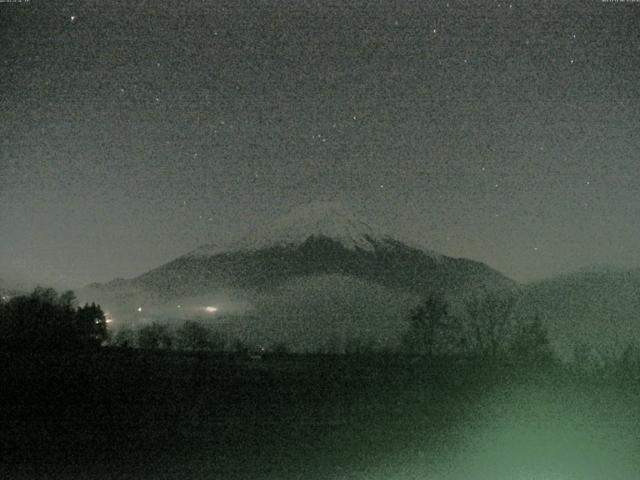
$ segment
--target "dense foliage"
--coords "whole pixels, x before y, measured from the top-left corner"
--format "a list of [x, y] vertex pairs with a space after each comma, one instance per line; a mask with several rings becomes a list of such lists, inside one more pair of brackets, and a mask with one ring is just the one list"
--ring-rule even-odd
[[512, 319], [511, 314], [515, 299], [507, 294], [491, 293], [483, 297], [472, 297], [465, 302], [462, 314], [453, 314], [449, 304], [443, 297], [435, 295], [428, 296], [423, 302], [413, 309], [408, 319], [408, 328], [403, 338], [401, 347], [403, 352], [430, 356], [453, 355], [473, 356], [493, 360], [504, 360], [524, 365], [544, 365], [554, 361], [554, 356], [546, 330], [536, 315], [531, 322], [517, 323]]
[[100, 346], [107, 338], [106, 319], [101, 307], [93, 303], [78, 307], [74, 293], [70, 291], [59, 294], [53, 289], [36, 288], [31, 294], [14, 297], [5, 302], [0, 303], [0, 344], [4, 350], [17, 351], [74, 350]]

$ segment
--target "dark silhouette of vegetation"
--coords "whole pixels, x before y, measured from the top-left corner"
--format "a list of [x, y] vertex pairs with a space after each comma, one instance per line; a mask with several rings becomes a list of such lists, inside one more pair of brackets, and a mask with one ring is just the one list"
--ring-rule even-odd
[[117, 330], [110, 340], [111, 347], [112, 346], [124, 348], [132, 348], [136, 346], [136, 332], [130, 328], [124, 327]]
[[186, 321], [176, 332], [177, 341], [176, 344], [178, 349], [190, 351], [208, 351], [219, 352], [224, 350], [225, 346], [225, 339], [220, 333], [216, 332], [200, 323], [193, 321]]
[[157, 322], [154, 322], [141, 328], [138, 332], [137, 339], [137, 343], [140, 348], [147, 349], [170, 349], [174, 344], [174, 336], [167, 325], [161, 324]]
[[464, 303], [463, 315], [459, 316], [452, 314], [448, 302], [442, 297], [433, 295], [428, 297], [412, 311], [409, 317], [409, 327], [402, 339], [401, 349], [405, 353], [415, 353], [433, 357], [451, 355], [482, 359], [490, 365], [497, 361], [535, 368], [549, 366], [555, 359], [546, 330], [537, 316], [530, 322], [518, 325], [511, 318], [515, 297], [509, 294], [491, 292], [483, 297], [473, 297]]
[[542, 325], [540, 318], [536, 315], [532, 321], [521, 326], [514, 336], [510, 346], [510, 353], [512, 358], [519, 364], [531, 368], [536, 367], [538, 368], [550, 365], [554, 360], [554, 355], [551, 347], [546, 329]]
[[475, 296], [465, 302], [465, 317], [462, 323], [464, 327], [463, 335], [465, 347], [468, 353], [479, 355], [487, 358], [494, 359], [507, 355], [511, 336], [514, 332], [511, 315], [515, 301], [514, 295], [493, 292], [481, 297]]
[[[431, 297], [412, 312], [405, 341], [418, 355], [383, 355], [379, 345], [364, 337], [354, 340], [328, 337], [345, 355], [287, 353], [285, 344], [273, 344], [267, 353], [260, 356], [239, 338], [230, 349], [247, 355], [207, 355], [224, 345], [216, 331], [203, 322], [188, 321], [174, 328], [154, 322], [137, 330], [123, 328], [112, 337], [110, 348], [49, 355], [16, 362], [14, 356], [0, 351], [0, 403], [8, 414], [0, 430], [0, 462], [21, 469], [25, 458], [39, 463], [40, 472], [68, 469], [59, 478], [75, 478], [77, 471], [94, 465], [108, 476], [113, 472], [136, 479], [152, 466], [159, 471], [179, 459], [187, 465], [212, 465], [212, 478], [263, 478], [255, 460], [255, 449], [246, 449], [249, 436], [269, 459], [292, 458], [308, 471], [309, 442], [317, 442], [313, 453], [325, 461], [317, 478], [326, 478], [326, 467], [340, 455], [341, 467], [362, 471], [359, 460], [391, 454], [389, 438], [398, 439], [397, 457], [406, 463], [406, 452], [417, 445], [436, 459], [443, 441], [460, 441], [453, 436], [474, 421], [494, 423], [497, 409], [524, 419], [523, 408], [537, 433], [539, 418], [547, 418], [552, 405], [561, 406], [557, 413], [578, 411], [591, 422], [595, 412], [605, 421], [636, 425], [640, 409], [617, 416], [616, 408], [633, 404], [640, 393], [640, 354], [633, 344], [609, 368], [609, 376], [579, 373], [554, 359], [544, 323], [537, 317], [520, 324], [506, 318], [507, 300], [478, 299], [474, 317], [464, 308], [456, 319], [443, 297]], [[86, 327], [90, 318], [101, 316], [97, 306], [75, 307], [73, 296], [41, 291], [31, 299], [2, 305], [3, 332], [7, 332], [7, 315], [24, 303], [32, 312], [68, 314]], [[76, 328], [77, 336], [98, 342], [95, 331]], [[283, 460], [282, 471], [271, 470], [271, 478], [286, 478], [290, 465]], [[514, 478], [505, 474], [489, 477], [462, 475], [454, 478]], [[199, 354], [158, 351], [171, 348]], [[562, 427], [562, 414], [551, 418]], [[540, 412], [536, 408], [536, 393], [542, 401]], [[300, 428], [311, 419], [315, 428]], [[571, 444], [564, 441], [560, 447], [564, 452]], [[336, 450], [337, 441], [348, 447]], [[581, 463], [590, 459], [578, 454]]]
[[450, 351], [460, 339], [459, 326], [457, 319], [450, 313], [448, 303], [442, 296], [430, 295], [411, 312], [409, 319], [409, 327], [402, 339], [402, 350], [409, 353], [416, 353], [431, 356]]
[[102, 309], [94, 303], [78, 306], [74, 293], [70, 290], [59, 295], [55, 290], [38, 287], [29, 295], [16, 296], [5, 302], [0, 303], [0, 343], [5, 350], [14, 351], [79, 350], [77, 349], [98, 347], [107, 340], [106, 320]]
[[231, 342], [230, 347], [230, 351], [235, 354], [243, 356], [244, 355], [248, 355], [252, 350], [248, 343], [242, 339], [236, 338]]

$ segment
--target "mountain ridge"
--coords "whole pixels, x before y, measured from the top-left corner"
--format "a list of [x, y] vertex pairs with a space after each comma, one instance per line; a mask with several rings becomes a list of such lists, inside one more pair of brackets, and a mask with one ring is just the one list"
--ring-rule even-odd
[[[386, 246], [393, 246], [399, 242], [381, 229], [372, 227], [370, 222], [365, 221], [341, 203], [333, 201], [320, 201], [301, 205], [278, 217], [272, 222], [243, 237], [236, 245], [226, 246], [215, 243], [205, 244], [187, 253], [193, 256], [211, 256], [236, 251], [253, 251], [273, 247], [283, 247], [302, 244], [310, 238], [315, 237], [323, 237], [337, 241], [349, 250], [361, 249], [369, 251]], [[419, 249], [436, 258], [442, 255], [418, 245], [409, 245], [413, 248]]]

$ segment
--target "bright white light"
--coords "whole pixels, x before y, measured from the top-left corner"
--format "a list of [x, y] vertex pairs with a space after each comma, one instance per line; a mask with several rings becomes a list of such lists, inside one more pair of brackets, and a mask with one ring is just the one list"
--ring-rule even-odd
[[138, 312], [142, 312], [142, 307], [138, 307], [137, 310]]
[[213, 313], [217, 312], [218, 308], [214, 306], [206, 306], [205, 309], [205, 311], [209, 313]]

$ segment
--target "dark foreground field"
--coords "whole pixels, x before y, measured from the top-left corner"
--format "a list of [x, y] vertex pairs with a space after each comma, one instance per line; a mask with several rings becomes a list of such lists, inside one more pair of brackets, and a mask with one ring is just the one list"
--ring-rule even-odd
[[628, 372], [604, 376], [586, 376], [558, 366], [536, 371], [459, 359], [429, 360], [417, 357], [369, 356], [277, 356], [254, 359], [234, 357], [106, 349], [96, 353], [70, 356], [1, 357], [0, 478], [59, 479], [376, 479], [532, 479], [636, 479], [640, 470], [640, 386]]

